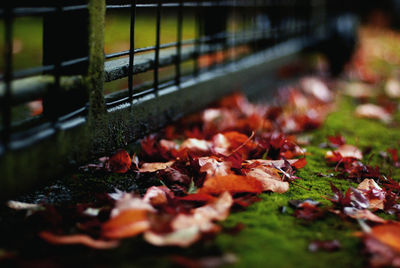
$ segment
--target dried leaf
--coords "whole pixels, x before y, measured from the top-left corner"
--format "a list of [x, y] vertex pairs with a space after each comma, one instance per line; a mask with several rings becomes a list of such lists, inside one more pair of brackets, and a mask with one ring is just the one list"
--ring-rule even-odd
[[109, 249], [117, 247], [119, 245], [118, 241], [114, 241], [96, 240], [87, 235], [82, 234], [68, 235], [57, 235], [50, 232], [44, 231], [43, 231], [39, 233], [40, 237], [49, 243], [54, 244], [63, 245], [80, 244], [96, 249]]
[[198, 164], [200, 167], [200, 172], [204, 172], [207, 174], [206, 177], [207, 178], [215, 176], [224, 176], [230, 174], [232, 165], [230, 162], [220, 161], [219, 161], [213, 157], [201, 157], [199, 158], [198, 159]]
[[385, 87], [384, 89], [387, 96], [391, 98], [400, 98], [400, 84], [399, 80], [392, 78], [391, 78], [386, 81]]
[[147, 163], [143, 163], [140, 169], [139, 168], [139, 172], [155, 172], [157, 171], [167, 169], [165, 168], [170, 167], [176, 162], [174, 161], [171, 161], [167, 162], [159, 162]]
[[109, 159], [107, 164], [108, 168], [111, 172], [120, 173], [125, 173], [130, 169], [132, 162], [130, 157], [128, 153], [124, 150], [119, 150]]
[[328, 88], [325, 83], [324, 83], [319, 79], [315, 77], [308, 77], [301, 79], [300, 83], [302, 88], [304, 92], [311, 95], [321, 101], [327, 103], [333, 100], [333, 95], [331, 91]]
[[341, 245], [339, 241], [337, 240], [329, 240], [323, 241], [319, 240], [315, 240], [310, 243], [308, 247], [308, 250], [312, 252], [316, 252], [321, 250], [331, 252], [339, 250], [341, 247]]
[[374, 214], [370, 211], [367, 209], [359, 209], [352, 207], [345, 207], [344, 210], [344, 214], [352, 218], [357, 219], [361, 219], [370, 221], [378, 223], [384, 223], [387, 221], [382, 218]]
[[111, 217], [115, 217], [124, 211], [134, 210], [138, 210], [155, 211], [155, 210], [150, 203], [146, 201], [139, 197], [137, 197], [129, 193], [125, 193], [121, 192], [123, 193], [118, 193], [118, 195], [113, 196], [118, 198], [116, 202], [114, 207], [111, 212]]
[[220, 197], [213, 202], [204, 206], [195, 209], [189, 214], [179, 214], [171, 223], [171, 225], [173, 232], [159, 234], [152, 231], [148, 231], [144, 234], [144, 238], [151, 244], [159, 246], [175, 246], [186, 247], [192, 244], [201, 238], [202, 233], [218, 232], [220, 228], [212, 222], [217, 220], [220, 221], [225, 219], [229, 214], [229, 210], [233, 203], [232, 197], [228, 192], [224, 192]]
[[362, 104], [358, 106], [357, 107], [355, 111], [355, 115], [362, 118], [367, 118], [380, 120], [385, 123], [388, 123], [392, 121], [392, 117], [390, 113], [389, 113], [383, 108], [377, 105], [369, 103], [370, 104]]
[[385, 193], [379, 185], [377, 185], [375, 181], [372, 179], [365, 179], [357, 186], [357, 190], [359, 190], [363, 192], [367, 197], [369, 201], [369, 208], [372, 209], [384, 209]]
[[344, 158], [349, 158], [361, 160], [363, 156], [361, 150], [360, 150], [355, 146], [347, 144], [345, 144], [340, 146], [334, 151], [328, 151], [325, 155], [325, 157], [328, 161], [333, 162], [338, 162]]
[[281, 177], [275, 168], [267, 167], [269, 166], [260, 165], [259, 166], [253, 167], [249, 170], [245, 172], [246, 175], [254, 178], [261, 182], [263, 189], [263, 191], [270, 191], [279, 193], [283, 193], [289, 190], [289, 183], [285, 181], [283, 181]]
[[204, 183], [203, 187], [199, 189], [198, 193], [220, 194], [226, 191], [233, 193], [262, 193], [263, 189], [262, 183], [256, 179], [251, 177], [235, 175], [231, 174], [226, 176], [219, 176], [208, 178]]
[[102, 226], [102, 235], [107, 238], [114, 239], [118, 239], [135, 236], [146, 231], [150, 228], [150, 224], [147, 216], [148, 212], [147, 210], [125, 210], [118, 214], [117, 216], [113, 217]]

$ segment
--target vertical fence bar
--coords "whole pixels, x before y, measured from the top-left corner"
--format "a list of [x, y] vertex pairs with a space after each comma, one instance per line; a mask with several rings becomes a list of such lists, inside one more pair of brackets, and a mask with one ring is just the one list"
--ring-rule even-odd
[[[60, 80], [61, 72], [61, 59], [62, 58], [58, 57], [54, 60], [56, 60], [55, 64], [54, 73], [55, 81], [53, 91], [55, 92], [48, 93], [54, 96], [49, 100], [54, 102], [58, 102], [61, 100], [56, 98], [58, 97], [56, 96], [60, 96], [61, 92]], [[55, 124], [58, 118], [58, 114], [51, 111], [50, 112], [44, 111], [45, 113], [46, 114], [50, 116], [50, 119], [53, 123], [56, 128]], [[56, 10], [56, 14], [61, 17], [62, 9], [62, 5], [61, 3], [57, 3]], [[46, 105], [45, 104], [44, 109], [46, 109], [50, 106]], [[52, 106], [56, 105], [60, 103], [53, 103]]]
[[154, 89], [157, 96], [158, 96], [159, 82], [159, 64], [160, 44], [160, 40], [161, 20], [161, 1], [163, 0], [158, 0], [157, 2], [156, 15], [156, 40], [155, 51], [154, 70]]
[[128, 79], [128, 97], [130, 105], [134, 104], [133, 103], [133, 77], [134, 59], [135, 39], [135, 29], [136, 9], [136, 0], [132, 0], [131, 4], [130, 13], [130, 41], [129, 58]]
[[[237, 21], [237, 17], [236, 4], [237, 6], [236, 0], [233, 0], [232, 3], [232, 8], [233, 26], [234, 26], [232, 30], [232, 44], [230, 48], [230, 61], [234, 63], [236, 62], [235, 59], [236, 44], [236, 40], [237, 26], [238, 28]], [[228, 48], [229, 50], [229, 45]]]
[[252, 19], [253, 37], [252, 35], [253, 43], [253, 51], [257, 51], [258, 49], [258, 42], [257, 37], [258, 33], [257, 24], [257, 7], [258, 1], [256, 0], [253, 1], [252, 15]]
[[201, 10], [201, 4], [200, 0], [197, 0], [197, 3], [195, 9], [195, 45], [194, 64], [194, 76], [198, 76], [199, 74], [199, 58], [201, 50], [201, 31], [202, 27], [201, 24], [202, 24], [200, 8]]
[[11, 6], [7, 5], [5, 9], [5, 29], [4, 36], [5, 38], [4, 55], [5, 64], [4, 79], [6, 87], [5, 95], [3, 99], [4, 100], [2, 104], [3, 108], [2, 110], [3, 114], [3, 131], [2, 135], [3, 141], [5, 148], [8, 148], [9, 146], [11, 127], [11, 92], [12, 70], [13, 67], [12, 62], [13, 36], [13, 14]]
[[176, 67], [176, 75], [175, 82], [178, 87], [180, 86], [181, 78], [181, 67], [182, 49], [182, 45], [183, 17], [183, 0], [179, 0], [179, 4], [177, 18], [177, 48]]
[[87, 80], [87, 86], [89, 94], [89, 119], [95, 119], [100, 118], [106, 112], [105, 108], [104, 93], [103, 93], [105, 77], [104, 68], [104, 31], [105, 23], [106, 1], [93, 0], [89, 0], [89, 6], [88, 4], [89, 12], [89, 58]]

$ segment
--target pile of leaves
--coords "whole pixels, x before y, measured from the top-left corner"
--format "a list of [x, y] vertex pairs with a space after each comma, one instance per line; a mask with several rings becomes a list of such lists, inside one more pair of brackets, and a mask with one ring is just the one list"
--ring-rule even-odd
[[[139, 192], [123, 192], [117, 189], [113, 192], [102, 195], [96, 202], [85, 204], [78, 204], [68, 210], [46, 204], [29, 204], [13, 201], [9, 201], [9, 206], [15, 209], [28, 209], [30, 217], [37, 217], [46, 223], [38, 235], [46, 241], [53, 244], [81, 244], [98, 249], [104, 249], [117, 247], [121, 239], [141, 235], [148, 242], [157, 246], [175, 246], [186, 247], [199, 240], [210, 238], [222, 229], [217, 223], [227, 218], [231, 210], [244, 208], [259, 200], [258, 195], [263, 192], [286, 193], [291, 185], [297, 186], [295, 172], [306, 165], [305, 151], [299, 145], [294, 134], [315, 128], [321, 125], [332, 106], [333, 94], [324, 81], [315, 77], [307, 77], [300, 80], [298, 85], [280, 90], [275, 101], [267, 105], [258, 105], [250, 103], [242, 94], [236, 93], [221, 100], [210, 108], [196, 114], [191, 115], [155, 134], [150, 135], [142, 140], [140, 151], [131, 154], [124, 150], [118, 150], [113, 156], [100, 158], [97, 163], [88, 165], [81, 169], [87, 172], [96, 171], [114, 173], [132, 173], [145, 180], [150, 177], [158, 183], [147, 188], [141, 196]], [[70, 214], [74, 217], [66, 219]]]

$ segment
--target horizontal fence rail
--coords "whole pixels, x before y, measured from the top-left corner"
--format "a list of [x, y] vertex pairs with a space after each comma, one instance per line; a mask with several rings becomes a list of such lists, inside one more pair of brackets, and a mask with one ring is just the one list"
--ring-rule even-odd
[[[0, 188], [14, 192], [32, 185], [42, 177], [51, 177], [67, 165], [74, 165], [96, 155], [109, 152], [134, 140], [172, 120], [202, 107], [232, 90], [233, 82], [240, 84], [262, 74], [260, 66], [267, 66], [270, 62], [294, 53], [323, 39], [328, 35], [327, 26], [328, 18], [325, 0], [292, 0], [274, 1], [270, 0], [192, 1], [179, 0], [171, 1], [153, 0], [149, 1], [131, 0], [121, 1], [73, 0], [67, 1], [19, 1], [0, 5], [0, 23], [4, 29], [3, 42], [0, 46], [4, 61], [0, 68], [1, 139], [0, 148]], [[27, 68], [15, 68], [17, 63], [15, 51], [20, 41], [13, 36], [21, 25], [20, 20], [27, 17], [39, 19], [41, 26], [36, 38], [43, 39], [40, 49], [41, 63]], [[105, 35], [110, 13], [111, 21], [119, 16], [128, 17], [124, 49], [106, 52]], [[153, 43], [145, 46], [139, 46], [143, 32], [138, 20], [144, 16], [151, 17]], [[40, 109], [22, 118], [14, 115], [36, 103]], [[106, 89], [123, 80], [127, 79], [120, 88], [106, 93]], [[165, 42], [164, 30], [169, 23], [168, 33], [176, 40]], [[17, 181], [22, 177], [27, 177], [30, 181], [21, 186]], [[20, 167], [27, 163], [31, 166], [30, 173]], [[52, 165], [52, 170], [41, 171], [44, 165]], [[39, 155], [47, 155], [49, 159], [38, 161]], [[147, 75], [147, 80], [138, 80], [140, 75]], [[168, 75], [162, 72], [168, 68]]]

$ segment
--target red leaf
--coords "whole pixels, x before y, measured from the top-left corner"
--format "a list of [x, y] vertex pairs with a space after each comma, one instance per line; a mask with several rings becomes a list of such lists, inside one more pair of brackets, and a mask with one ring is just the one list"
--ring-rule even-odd
[[291, 165], [297, 169], [300, 169], [304, 167], [304, 165], [305, 167], [307, 163], [306, 158], [302, 158], [298, 160], [295, 163], [291, 164]]
[[108, 161], [108, 167], [111, 172], [120, 173], [125, 173], [130, 169], [132, 162], [130, 157], [128, 153], [124, 150], [118, 150]]
[[335, 135], [337, 136], [328, 136], [328, 139], [331, 144], [335, 146], [340, 146], [345, 144], [346, 142], [345, 138], [344, 137], [340, 135]]

